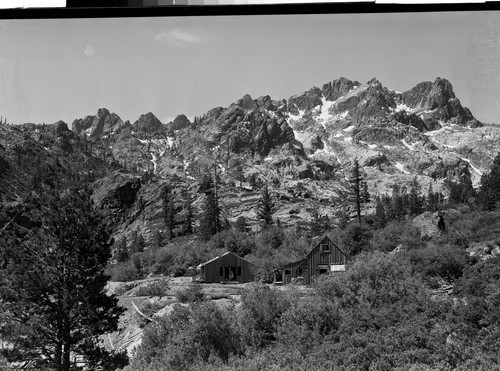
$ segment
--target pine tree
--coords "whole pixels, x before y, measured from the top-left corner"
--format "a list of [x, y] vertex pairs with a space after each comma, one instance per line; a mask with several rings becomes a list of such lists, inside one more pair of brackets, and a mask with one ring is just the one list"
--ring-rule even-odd
[[[93, 207], [89, 191], [74, 189], [64, 193], [47, 190], [40, 196], [34, 196], [25, 202], [23, 215], [35, 222], [30, 230], [12, 224], [0, 230], [2, 256], [7, 262], [0, 271], [0, 300], [2, 311], [0, 338], [13, 346], [11, 356], [23, 361], [30, 359], [35, 362], [32, 366], [39, 369], [48, 367], [55, 370], [66, 371], [71, 369], [70, 354], [78, 354], [84, 357], [90, 369], [99, 369], [109, 358], [109, 354], [101, 345], [97, 336], [117, 330], [118, 318], [123, 312], [115, 297], [106, 293], [105, 287], [109, 277], [104, 273], [111, 254], [111, 239], [101, 218]], [[17, 329], [13, 332], [4, 332], [13, 327]], [[6, 246], [16, 247], [5, 251]]]
[[361, 224], [361, 206], [363, 202], [363, 176], [362, 176], [358, 160], [355, 158], [354, 163], [350, 176], [348, 180], [350, 184], [349, 202], [353, 203], [355, 207], [358, 223]]
[[319, 207], [314, 207], [311, 212], [311, 216], [310, 233], [311, 237], [319, 236], [323, 234], [325, 231], [329, 229], [330, 225], [330, 221], [327, 215], [321, 215], [320, 212]]
[[261, 220], [262, 226], [265, 229], [274, 224], [272, 216], [275, 210], [275, 203], [269, 191], [267, 183], [262, 189], [261, 194], [261, 198], [259, 199], [256, 213], [259, 220]]
[[236, 229], [241, 232], [248, 232], [249, 228], [245, 217], [241, 216], [236, 220], [235, 227]]
[[119, 262], [126, 262], [129, 258], [129, 254], [128, 249], [126, 244], [126, 240], [123, 238], [122, 238], [119, 243], [116, 250], [116, 260]]
[[207, 241], [212, 236], [220, 232], [221, 228], [221, 222], [220, 218], [221, 212], [215, 192], [208, 192], [205, 196], [205, 201], [204, 210], [202, 214], [202, 218], [200, 221], [200, 233], [203, 240]]
[[132, 241], [132, 245], [130, 251], [131, 249], [131, 254], [134, 254], [139, 252], [143, 252], [145, 247], [145, 241], [143, 235], [139, 233], [135, 232], [134, 237]]
[[341, 208], [336, 212], [335, 216], [337, 217], [338, 221], [338, 227], [340, 230], [344, 230], [347, 226], [349, 222], [350, 218], [348, 212], [348, 207], [349, 207], [346, 203], [341, 206]]
[[190, 234], [194, 233], [194, 212], [192, 202], [193, 204], [192, 196], [188, 188], [187, 190], [187, 187], [184, 193], [185, 203], [185, 212], [184, 227], [184, 231], [186, 234]]
[[438, 200], [439, 196], [438, 196], [437, 192], [434, 192], [432, 183], [429, 183], [426, 200], [426, 211], [430, 211], [433, 212], [437, 210], [438, 204]]
[[311, 220], [310, 227], [311, 237], [314, 237], [319, 236], [323, 233], [321, 222], [321, 216], [319, 212], [319, 208], [315, 207], [314, 207], [311, 212]]
[[420, 194], [421, 192], [421, 188], [416, 177], [415, 177], [412, 182], [409, 195], [408, 202], [408, 210], [410, 215], [417, 215], [422, 213], [424, 209], [423, 200]]
[[402, 219], [408, 214], [409, 208], [409, 195], [407, 190], [407, 186], [404, 184], [401, 188], [400, 194], [401, 200], [401, 214], [398, 218]]
[[384, 207], [386, 222], [392, 221], [396, 219], [396, 215], [394, 209], [394, 201], [390, 196], [386, 195], [385, 194], [382, 198], [382, 203]]
[[383, 228], [386, 226], [387, 222], [386, 214], [385, 212], [384, 205], [380, 197], [376, 197], [376, 209], [375, 213], [376, 219], [376, 227], [379, 228]]
[[242, 188], [242, 183], [245, 179], [244, 173], [243, 171], [243, 167], [241, 163], [238, 163], [234, 169], [234, 176], [237, 181], [239, 181], [239, 187]]
[[477, 199], [479, 204], [485, 210], [492, 211], [500, 200], [500, 152], [495, 158], [491, 169], [489, 173], [486, 173], [481, 176], [480, 186]]
[[165, 185], [162, 192], [162, 199], [164, 219], [166, 227], [167, 237], [169, 239], [173, 239], [174, 237], [175, 221], [175, 217], [176, 211], [173, 197], [172, 192], [169, 186]]
[[200, 225], [200, 234], [203, 240], [207, 240], [212, 236], [219, 233], [222, 229], [221, 220], [221, 210], [218, 199], [218, 185], [217, 166], [214, 166], [214, 174], [212, 178], [211, 174], [206, 175], [201, 187], [200, 188], [205, 194], [205, 203], [204, 210], [201, 216]]
[[396, 184], [393, 185], [392, 196], [392, 207], [393, 215], [394, 219], [401, 219], [405, 212], [404, 198], [402, 194], [401, 188]]

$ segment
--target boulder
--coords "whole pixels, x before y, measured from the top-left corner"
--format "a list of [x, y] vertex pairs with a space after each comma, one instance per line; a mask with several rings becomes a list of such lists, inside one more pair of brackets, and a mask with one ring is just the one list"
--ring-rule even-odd
[[367, 158], [366, 159], [363, 163], [363, 166], [379, 166], [385, 164], [389, 164], [390, 162], [384, 153], [379, 155], [371, 156]]
[[315, 178], [314, 173], [311, 168], [308, 164], [300, 164], [296, 169], [298, 179], [305, 179], [310, 178], [308, 179], [313, 179]]
[[313, 151], [320, 150], [324, 148], [324, 144], [320, 136], [316, 135], [311, 138], [310, 143], [311, 148]]
[[438, 212], [425, 212], [413, 218], [412, 225], [418, 229], [422, 238], [431, 238], [436, 236], [440, 234], [445, 228], [443, 216]]
[[141, 186], [141, 180], [131, 175], [118, 172], [114, 172], [109, 176], [98, 181], [95, 185], [95, 190], [93, 196], [94, 201], [102, 209], [123, 210], [132, 206], [135, 202], [137, 194]]
[[500, 257], [500, 247], [498, 241], [490, 240], [491, 241], [472, 242], [466, 250], [470, 256], [475, 257], [481, 260], [485, 260], [494, 257]]

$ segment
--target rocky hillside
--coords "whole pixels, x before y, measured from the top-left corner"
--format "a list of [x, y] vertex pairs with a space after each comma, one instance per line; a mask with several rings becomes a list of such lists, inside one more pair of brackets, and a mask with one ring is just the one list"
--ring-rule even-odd
[[69, 177], [93, 181], [94, 196], [118, 238], [139, 230], [148, 239], [154, 231], [163, 228], [161, 189], [164, 184], [173, 185], [176, 190], [175, 199], [181, 211], [177, 217], [182, 218], [182, 192], [187, 189], [195, 196], [194, 207], [200, 206], [203, 197], [196, 193], [199, 183], [208, 170], [216, 168], [221, 180], [221, 200], [226, 218], [232, 221], [243, 215], [251, 222], [255, 220], [255, 205], [259, 197], [258, 183], [269, 183], [277, 199], [276, 218], [285, 225], [308, 224], [311, 209], [319, 207], [321, 214], [333, 215], [346, 198], [347, 185], [346, 178], [356, 157], [362, 166], [371, 195], [390, 193], [394, 184], [406, 184], [416, 176], [424, 192], [431, 183], [434, 189], [447, 194], [447, 182], [470, 178], [476, 186], [482, 173], [488, 170], [494, 157], [500, 150], [500, 131], [497, 126], [480, 123], [467, 108], [462, 106], [449, 81], [439, 78], [432, 82], [423, 82], [404, 92], [391, 90], [375, 79], [362, 83], [341, 78], [286, 99], [275, 100], [266, 95], [255, 99], [248, 94], [226, 107], [216, 107], [191, 122], [185, 115], [179, 115], [172, 122], [163, 123], [151, 112], [142, 115], [132, 123], [101, 107], [96, 113], [73, 121], [71, 131], [63, 121], [52, 125], [0, 126], [0, 191], [5, 201], [14, 201], [26, 193], [40, 164], [45, 164], [42, 173], [49, 171], [67, 172]]

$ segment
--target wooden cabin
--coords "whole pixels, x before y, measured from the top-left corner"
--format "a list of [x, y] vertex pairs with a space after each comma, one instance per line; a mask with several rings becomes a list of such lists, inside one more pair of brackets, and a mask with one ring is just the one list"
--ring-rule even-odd
[[334, 243], [328, 237], [324, 237], [307, 255], [304, 259], [285, 265], [282, 269], [282, 280], [283, 284], [288, 284], [293, 282], [300, 283], [311, 284], [318, 275], [334, 272], [344, 272], [347, 258], [345, 253]]
[[254, 278], [253, 273], [253, 269], [254, 265], [245, 259], [231, 252], [227, 252], [219, 256], [197, 266], [200, 276], [200, 281], [208, 283], [227, 282], [246, 282], [253, 281]]

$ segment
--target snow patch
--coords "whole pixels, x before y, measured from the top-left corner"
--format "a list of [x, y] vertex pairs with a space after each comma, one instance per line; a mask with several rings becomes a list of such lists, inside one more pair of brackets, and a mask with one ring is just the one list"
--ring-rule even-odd
[[343, 134], [338, 132], [339, 133], [337, 133], [332, 137], [334, 138], [338, 138], [343, 136]]
[[156, 174], [157, 172], [157, 158], [155, 154], [151, 152], [150, 153], [152, 157], [152, 158], [151, 162], [153, 163], [153, 173]]
[[272, 111], [265, 109], [267, 110], [265, 110], [268, 115], [272, 118], [276, 118], [277, 115], [276, 114], [274, 111]]
[[412, 145], [408, 144], [404, 139], [400, 141], [402, 142], [401, 143], [406, 147], [412, 151], [416, 151], [416, 148], [415, 150], [414, 145]]
[[298, 115], [293, 115], [293, 114], [289, 112], [288, 115], [288, 124], [290, 124], [290, 119], [294, 121], [298, 121], [298, 120], [302, 119], [303, 116], [305, 112], [305, 110], [300, 110], [296, 105], [294, 106], [298, 109], [299, 113]]
[[339, 164], [342, 165], [342, 164], [338, 156], [333, 150], [332, 148], [331, 148], [327, 145], [325, 145], [323, 149], [320, 149], [316, 150], [312, 156], [313, 157], [314, 157], [321, 154], [332, 155], [334, 156]]
[[351, 142], [352, 141], [352, 137], [347, 137], [343, 139], [345, 140], [343, 141], [347, 142]]
[[456, 148], [460, 146], [460, 144], [458, 143], [454, 145], [448, 145], [443, 143], [439, 143], [446, 148], [451, 149], [452, 149]]
[[464, 161], [466, 161], [473, 170], [475, 172], [479, 175], [482, 176], [482, 171], [479, 169], [473, 166], [470, 160], [466, 158], [460, 157], [460, 156], [458, 157]]
[[148, 144], [148, 141], [147, 140], [139, 139], [138, 140], [143, 144]]
[[406, 174], [410, 174], [411, 173], [405, 170], [404, 169], [404, 164], [401, 163], [397, 161], [394, 162], [397, 164], [393, 165], [399, 170]]
[[173, 145], [174, 138], [169, 136], [168, 138], [167, 136], [167, 145], [170, 149]]
[[317, 118], [317, 122], [319, 122], [326, 130], [326, 125], [327, 121], [332, 119], [332, 116], [329, 111], [332, 106], [333, 106], [335, 102], [331, 101], [329, 101], [324, 97], [321, 98], [322, 102], [321, 109], [319, 116]]
[[368, 146], [370, 149], [374, 149], [378, 147], [376, 144], [368, 144]]
[[353, 131], [355, 127], [352, 125], [342, 130], [345, 132], [349, 132]]
[[339, 120], [345, 119], [348, 116], [349, 112], [348, 110], [347, 110], [343, 112], [335, 115], [331, 118], [338, 121]]
[[401, 104], [397, 104], [396, 108], [392, 110], [395, 112], [399, 112], [404, 110], [405, 111], [409, 113], [413, 113], [418, 109], [414, 108], [411, 108], [404, 104], [400, 103]]

